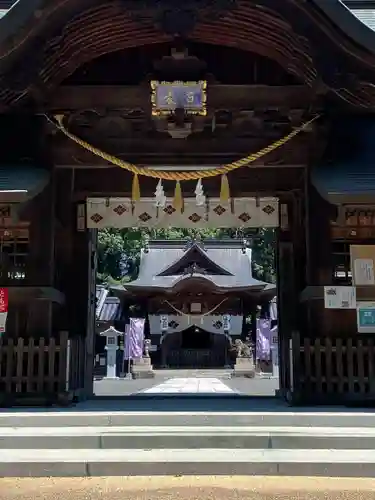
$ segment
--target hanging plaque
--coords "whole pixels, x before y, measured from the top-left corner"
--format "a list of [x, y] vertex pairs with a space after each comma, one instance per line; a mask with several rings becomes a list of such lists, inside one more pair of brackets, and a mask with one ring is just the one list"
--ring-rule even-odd
[[184, 109], [186, 113], [191, 114], [206, 115], [206, 91], [207, 81], [189, 82], [182, 82], [178, 81], [172, 82], [167, 82], [151, 81], [151, 92], [152, 114], [155, 116], [165, 115], [169, 114], [178, 108]]
[[375, 302], [358, 302], [357, 307], [357, 325], [358, 333], [375, 333]]
[[326, 309], [356, 309], [356, 291], [355, 287], [343, 286], [324, 286], [324, 303]]

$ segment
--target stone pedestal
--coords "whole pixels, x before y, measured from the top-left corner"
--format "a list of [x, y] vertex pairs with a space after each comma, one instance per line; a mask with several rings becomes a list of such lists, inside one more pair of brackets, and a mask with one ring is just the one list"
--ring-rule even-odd
[[232, 375], [234, 377], [239, 377], [254, 378], [255, 374], [255, 367], [252, 358], [237, 358], [236, 361]]
[[152, 365], [151, 366], [151, 361], [150, 357], [145, 357], [143, 358], [138, 360], [134, 360], [133, 362], [132, 371], [132, 378], [135, 379], [143, 379], [154, 378], [155, 376]]

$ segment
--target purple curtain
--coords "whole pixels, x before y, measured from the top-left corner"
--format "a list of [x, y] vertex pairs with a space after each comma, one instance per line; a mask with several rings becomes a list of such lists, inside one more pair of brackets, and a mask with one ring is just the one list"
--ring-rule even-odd
[[127, 360], [139, 359], [143, 357], [144, 334], [144, 330], [145, 320], [138, 318], [130, 318], [129, 323], [125, 328], [125, 336], [124, 355], [124, 359]]
[[272, 338], [271, 327], [271, 321], [267, 319], [257, 319], [256, 342], [256, 359], [262, 361], [270, 361], [271, 357], [271, 342]]

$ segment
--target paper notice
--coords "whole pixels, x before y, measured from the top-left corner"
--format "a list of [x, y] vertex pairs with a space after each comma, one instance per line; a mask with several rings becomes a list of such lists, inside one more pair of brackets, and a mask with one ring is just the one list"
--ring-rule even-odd
[[374, 267], [374, 263], [372, 259], [354, 259], [354, 284], [358, 286], [367, 285], [375, 285]]
[[324, 301], [326, 309], [356, 309], [356, 291], [355, 287], [335, 286], [324, 286]]
[[358, 333], [375, 333], [375, 302], [359, 302], [357, 306], [357, 321]]

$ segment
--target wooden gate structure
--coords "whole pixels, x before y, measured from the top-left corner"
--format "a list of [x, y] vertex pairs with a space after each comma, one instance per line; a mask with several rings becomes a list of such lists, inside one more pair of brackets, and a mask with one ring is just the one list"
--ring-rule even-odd
[[[278, 264], [280, 324], [281, 394], [293, 401], [340, 402], [356, 399], [375, 399], [374, 334], [357, 334], [355, 311], [325, 311], [322, 292], [325, 285], [350, 285], [349, 256], [351, 243], [370, 244], [375, 242], [375, 176], [373, 139], [375, 132], [375, 32], [360, 19], [355, 0], [348, 1], [348, 8], [340, 0], [199, 0], [20, 0], [15, 3], [2, 0], [0, 26], [0, 287], [9, 287], [9, 311], [7, 329], [0, 342], [0, 392], [8, 397], [68, 393], [87, 398], [92, 394], [92, 368], [95, 253], [95, 234], [103, 216], [92, 212], [92, 204], [101, 199], [101, 210], [114, 210], [124, 220], [124, 210], [145, 225], [150, 224], [148, 211], [137, 213], [136, 202], [153, 199], [159, 177], [164, 177], [161, 195], [178, 200], [195, 198], [197, 178], [209, 169], [217, 174], [203, 179], [200, 189], [207, 205], [224, 190], [232, 211], [248, 225], [258, 225], [247, 212], [239, 213], [233, 208], [237, 199], [255, 202], [257, 209], [267, 196], [279, 199]], [[176, 172], [183, 171], [189, 180], [176, 184]], [[241, 163], [241, 168], [231, 163], [272, 146]], [[192, 212], [188, 217], [192, 225], [203, 216]], [[375, 301], [375, 288], [368, 288], [366, 294]]]

